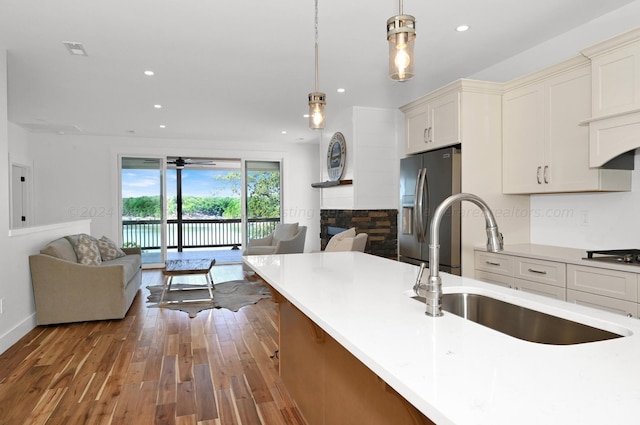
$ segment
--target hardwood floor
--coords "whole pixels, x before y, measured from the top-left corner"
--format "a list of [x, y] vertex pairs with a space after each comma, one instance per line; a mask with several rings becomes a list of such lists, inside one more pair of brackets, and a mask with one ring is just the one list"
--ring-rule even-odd
[[[277, 348], [278, 338], [277, 306], [270, 300], [263, 300], [254, 305], [244, 307], [236, 313], [223, 309], [205, 310], [191, 320], [185, 312], [146, 307], [147, 286], [161, 284], [162, 276], [160, 270], [143, 271], [143, 285], [126, 317], [120, 320], [37, 327], [0, 356], [0, 425], [150, 424], [247, 425], [305, 425], [282, 383], [278, 371], [278, 359], [271, 357]], [[245, 278], [241, 265], [214, 266], [212, 272], [216, 282]]]

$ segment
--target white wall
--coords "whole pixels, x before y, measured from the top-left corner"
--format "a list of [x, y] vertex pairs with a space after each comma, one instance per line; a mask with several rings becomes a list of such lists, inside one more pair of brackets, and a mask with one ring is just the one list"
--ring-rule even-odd
[[[531, 243], [590, 249], [640, 248], [640, 233], [634, 225], [640, 211], [640, 153], [636, 152], [635, 163], [635, 170], [632, 175], [632, 191], [624, 193], [600, 193], [578, 194], [532, 195], [530, 201]], [[577, 55], [581, 49], [640, 26], [640, 0], [636, 0], [628, 5], [612, 12], [473, 75], [471, 78], [501, 82], [505, 82]]]
[[617, 249], [640, 248], [640, 232], [637, 225], [640, 212], [640, 152], [635, 153], [635, 169], [632, 174], [632, 191], [620, 193], [593, 193], [583, 194], [537, 195], [531, 197], [532, 216], [531, 221], [532, 243], [571, 247], [583, 249]]
[[339, 130], [345, 136], [347, 148], [347, 160], [342, 179], [352, 179], [354, 184], [315, 190], [320, 191], [322, 196], [321, 207], [327, 209], [363, 210], [368, 209], [397, 209], [399, 200], [399, 165], [398, 144], [402, 137], [402, 114], [396, 109], [353, 107], [345, 110], [332, 125], [332, 130], [325, 130], [319, 149], [321, 168], [320, 182], [328, 180], [326, 162], [328, 145], [332, 135]]
[[37, 252], [42, 245], [70, 231], [79, 231], [89, 228], [89, 222], [73, 223], [43, 228], [22, 229], [14, 231], [9, 230], [9, 186], [8, 182], [10, 161], [29, 162], [23, 131], [13, 125], [9, 125], [7, 119], [7, 93], [6, 52], [0, 50], [0, 200], [0, 238], [0, 268], [2, 275], [0, 282], [0, 300], [2, 300], [2, 312], [0, 316], [0, 353], [5, 351], [34, 327], [36, 323], [35, 311], [28, 259], [29, 255]]
[[319, 239], [311, 236], [319, 234], [319, 195], [309, 186], [318, 173], [316, 160], [317, 144], [271, 144], [231, 143], [168, 139], [150, 139], [130, 137], [104, 137], [81, 135], [34, 134], [29, 134], [29, 152], [34, 164], [36, 224], [46, 224], [79, 219], [91, 219], [91, 233], [98, 237], [106, 235], [118, 241], [118, 215], [119, 177], [117, 173], [118, 155], [160, 155], [229, 158], [239, 158], [245, 160], [283, 160], [283, 213], [285, 222], [296, 221], [308, 226], [308, 235], [305, 250], [319, 249]]

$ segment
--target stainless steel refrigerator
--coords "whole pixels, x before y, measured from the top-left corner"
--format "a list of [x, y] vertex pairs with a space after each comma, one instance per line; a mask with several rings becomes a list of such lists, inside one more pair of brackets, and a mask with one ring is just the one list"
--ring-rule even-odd
[[[460, 146], [439, 149], [401, 159], [400, 185], [399, 242], [399, 260], [418, 265], [422, 262], [429, 263], [429, 230], [432, 216], [437, 206], [450, 195], [460, 192], [461, 170], [461, 153]], [[439, 234], [440, 240], [440, 271], [461, 275], [461, 219], [459, 203], [454, 203], [446, 213], [441, 222]]]

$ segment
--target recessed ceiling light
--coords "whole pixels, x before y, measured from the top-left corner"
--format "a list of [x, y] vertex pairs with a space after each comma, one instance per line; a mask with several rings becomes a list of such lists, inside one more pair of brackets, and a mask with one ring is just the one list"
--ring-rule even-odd
[[144, 73], [144, 75], [149, 76], [153, 76], [154, 74], [155, 73], [151, 70], [145, 70]]
[[304, 113], [303, 118], [309, 118], [310, 115], [309, 114], [305, 114]]
[[456, 31], [460, 32], [464, 32], [468, 30], [469, 30], [470, 27], [467, 25], [458, 25], [460, 26], [456, 27]]
[[285, 135], [283, 134], [287, 134], [287, 131], [286, 130], [282, 130], [281, 133], [281, 134]]
[[337, 91], [338, 93], [342, 93], [346, 92], [346, 89], [342, 88], [338, 88]]
[[87, 54], [84, 48], [81, 43], [75, 42], [63, 42], [63, 43], [67, 49], [72, 55], [76, 55], [87, 56]]
[[163, 129], [166, 128], [166, 125], [162, 124], [163, 125], [158, 126]]
[[156, 104], [155, 103], [154, 108], [159, 109], [163, 108], [162, 107], [162, 105], [158, 104]]

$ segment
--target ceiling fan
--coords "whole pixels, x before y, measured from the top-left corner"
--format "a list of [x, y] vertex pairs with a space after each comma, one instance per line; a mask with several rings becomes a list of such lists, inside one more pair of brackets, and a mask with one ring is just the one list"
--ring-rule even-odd
[[193, 165], [217, 165], [212, 160], [208, 160], [204, 159], [200, 160], [195, 160], [187, 158], [179, 157], [168, 157], [167, 164], [171, 165], [175, 165], [175, 167], [181, 169], [186, 166]]

